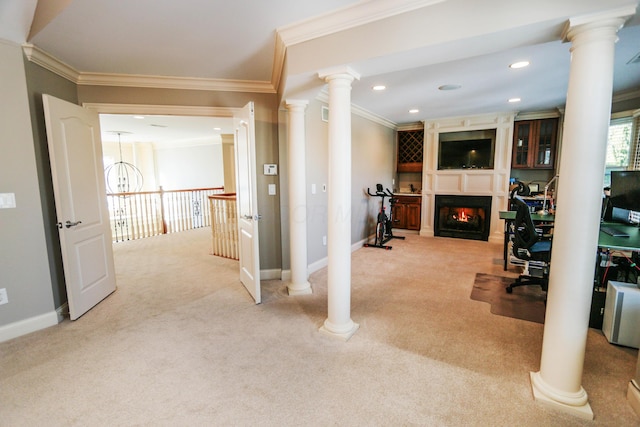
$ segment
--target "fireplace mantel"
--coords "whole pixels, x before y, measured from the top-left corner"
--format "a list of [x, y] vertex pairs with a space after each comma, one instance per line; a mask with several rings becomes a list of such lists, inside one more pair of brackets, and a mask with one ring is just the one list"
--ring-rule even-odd
[[[508, 205], [511, 156], [514, 117], [514, 113], [505, 113], [475, 116], [440, 119], [424, 122], [425, 133], [423, 169], [422, 180], [422, 218], [420, 234], [427, 236], [434, 236], [434, 219], [435, 195], [467, 195], [492, 196], [491, 217], [491, 228], [489, 234], [489, 242], [503, 243], [503, 227], [499, 217], [499, 212], [506, 209]], [[485, 129], [496, 129], [494, 169], [459, 169], [438, 170], [437, 162], [438, 158], [438, 137], [440, 133]]]

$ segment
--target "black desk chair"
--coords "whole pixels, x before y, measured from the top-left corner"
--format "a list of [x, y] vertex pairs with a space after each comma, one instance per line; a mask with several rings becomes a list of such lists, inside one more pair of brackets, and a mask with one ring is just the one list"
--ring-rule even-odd
[[512, 198], [511, 203], [516, 209], [516, 215], [513, 225], [513, 252], [514, 256], [524, 261], [524, 271], [516, 280], [516, 281], [505, 288], [507, 293], [512, 293], [514, 287], [529, 285], [540, 285], [545, 292], [548, 288], [548, 276], [551, 253], [551, 240], [541, 240], [542, 230], [537, 230], [531, 217], [529, 206], [520, 198], [516, 196]]

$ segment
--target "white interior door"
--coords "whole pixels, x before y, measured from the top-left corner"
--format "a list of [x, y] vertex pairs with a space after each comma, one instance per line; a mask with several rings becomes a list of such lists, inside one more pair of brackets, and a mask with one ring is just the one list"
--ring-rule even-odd
[[255, 130], [254, 125], [254, 109], [253, 102], [249, 102], [234, 118], [235, 132], [236, 169], [238, 226], [239, 230], [239, 249], [240, 279], [257, 304], [261, 301], [258, 225], [259, 216], [257, 210]]
[[59, 232], [70, 316], [74, 321], [114, 291], [116, 286], [110, 227], [105, 188], [100, 131], [98, 114], [78, 106], [47, 95], [43, 95], [45, 118]]

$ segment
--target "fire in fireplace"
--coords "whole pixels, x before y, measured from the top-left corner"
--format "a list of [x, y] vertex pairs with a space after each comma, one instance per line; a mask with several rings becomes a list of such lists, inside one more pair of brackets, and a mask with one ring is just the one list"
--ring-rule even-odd
[[445, 195], [435, 195], [435, 203], [434, 236], [461, 238], [488, 241], [490, 226], [492, 196], [467, 196]]

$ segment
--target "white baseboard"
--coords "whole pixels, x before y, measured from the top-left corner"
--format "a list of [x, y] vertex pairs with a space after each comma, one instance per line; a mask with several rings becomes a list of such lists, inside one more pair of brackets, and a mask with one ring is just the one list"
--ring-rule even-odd
[[57, 311], [52, 311], [47, 313], [5, 325], [0, 327], [0, 343], [11, 339], [55, 325], [59, 323]]
[[328, 264], [328, 258], [326, 257], [308, 265], [308, 273], [311, 274], [327, 266]]
[[282, 275], [282, 270], [280, 269], [269, 269], [267, 270], [261, 270], [260, 273], [260, 280], [277, 280], [281, 279]]
[[[323, 268], [328, 266], [328, 259], [329, 258], [325, 257], [313, 263], [308, 266], [308, 273], [311, 274]], [[351, 251], [353, 252], [363, 247], [364, 245], [370, 239], [363, 239], [351, 245]]]
[[67, 301], [64, 304], [56, 309], [57, 319], [58, 317], [58, 323], [62, 322], [65, 318], [65, 314], [68, 314], [69, 310]]
[[281, 279], [283, 282], [287, 282], [291, 280], [291, 270], [282, 270], [281, 275]]

